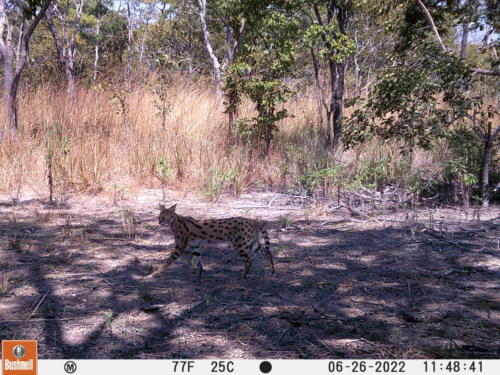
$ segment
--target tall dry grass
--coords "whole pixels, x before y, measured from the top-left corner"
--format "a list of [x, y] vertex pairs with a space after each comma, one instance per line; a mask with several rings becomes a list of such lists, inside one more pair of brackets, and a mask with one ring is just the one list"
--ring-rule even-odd
[[[30, 186], [40, 192], [47, 191], [47, 173], [51, 169], [56, 194], [75, 190], [92, 191], [110, 190], [135, 186], [160, 186], [161, 180], [172, 188], [208, 192], [207, 197], [212, 197], [228, 186], [236, 193], [253, 186], [276, 187], [291, 190], [299, 188], [306, 173], [335, 167], [339, 162], [345, 166], [342, 178], [354, 178], [361, 165], [365, 167], [389, 157], [393, 177], [397, 178], [401, 155], [394, 144], [385, 145], [374, 141], [354, 150], [338, 152], [335, 158], [323, 147], [322, 131], [318, 126], [318, 110], [313, 91], [304, 90], [285, 106], [293, 116], [282, 122], [268, 159], [260, 159], [245, 145], [226, 147], [227, 121], [223, 105], [209, 85], [178, 79], [166, 91], [168, 111], [164, 125], [158, 107], [159, 98], [148, 85], [129, 92], [109, 87], [78, 88], [75, 100], [70, 99], [63, 88], [48, 85], [21, 92], [19, 100], [20, 126], [18, 139], [6, 141], [0, 148], [0, 191], [18, 194], [23, 187]], [[439, 165], [439, 153], [415, 151], [411, 170]], [[251, 103], [244, 102], [240, 110], [240, 116], [250, 118], [255, 115]], [[161, 160], [167, 166], [168, 172], [160, 169]]]

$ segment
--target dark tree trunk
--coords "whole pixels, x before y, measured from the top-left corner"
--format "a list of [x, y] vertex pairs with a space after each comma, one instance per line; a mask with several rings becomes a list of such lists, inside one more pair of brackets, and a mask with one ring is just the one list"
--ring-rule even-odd
[[489, 208], [489, 176], [490, 162], [492, 151], [492, 143], [493, 138], [491, 132], [491, 123], [489, 123], [487, 127], [486, 133], [484, 136], [484, 143], [482, 161], [481, 165], [480, 186], [480, 191], [482, 202], [482, 208]]
[[234, 90], [226, 91], [225, 95], [226, 99], [226, 112], [228, 116], [228, 120], [227, 137], [229, 143], [233, 145], [235, 137], [234, 134], [234, 123], [237, 118], [238, 114], [238, 109], [239, 99], [237, 89]]
[[272, 128], [271, 130], [270, 124], [265, 124], [264, 131], [264, 144], [263, 157], [267, 157], [269, 154], [270, 146], [272, 138]]
[[[29, 43], [30, 38], [34, 30], [45, 13], [52, 0], [45, 0], [41, 5], [41, 7], [36, 15], [34, 13], [29, 20], [27, 15], [22, 13], [25, 19], [21, 20], [19, 31], [19, 39], [17, 49], [16, 65], [14, 69], [14, 53], [15, 48], [12, 44], [12, 27], [6, 11], [6, 0], [0, 0], [0, 54], [2, 55], [3, 69], [4, 108], [5, 114], [4, 125], [3, 130], [1, 135], [4, 136], [8, 133], [15, 134], [18, 126], [17, 105], [17, 94], [21, 75], [27, 60]], [[29, 24], [25, 23], [30, 20]]]
[[257, 133], [257, 142], [259, 142], [263, 139], [264, 143], [264, 147], [261, 153], [261, 157], [264, 158], [268, 156], [272, 139], [273, 134], [272, 123], [269, 123], [269, 121], [265, 120], [274, 115], [273, 111], [266, 109], [264, 105], [260, 104], [257, 104], [256, 107], [260, 119], [265, 119], [263, 120], [257, 120], [259, 121]]
[[490, 164], [491, 150], [491, 146], [490, 142], [486, 142], [485, 144], [482, 162], [481, 181], [481, 188], [482, 208], [489, 208], [489, 172]]
[[11, 125], [11, 129], [17, 129], [18, 126], [17, 97], [18, 90], [21, 73], [21, 70], [15, 74], [11, 83], [10, 89], [8, 92], [7, 99], [8, 103], [7, 104], [9, 110], [8, 113], [8, 120]]
[[337, 72], [337, 64], [332, 61], [329, 61], [330, 85], [330, 100], [329, 107], [327, 113], [327, 118], [326, 127], [327, 125], [325, 143], [328, 148], [332, 146], [334, 142], [335, 135], [333, 117], [334, 119], [336, 108], [336, 104], [335, 95], [337, 88], [337, 84], [338, 79]]
[[333, 117], [333, 134], [334, 136], [332, 145], [334, 150], [337, 150], [342, 140], [342, 126], [344, 103], [345, 79], [346, 63], [337, 64], [337, 73], [338, 79], [337, 86], [335, 91], [334, 96], [335, 109]]
[[[320, 128], [326, 140], [329, 121], [330, 116], [329, 107], [326, 102], [324, 91], [321, 84], [320, 79], [320, 64], [313, 47], [310, 51], [311, 52], [311, 56], [313, 64], [315, 81], [315, 85], [317, 90], [318, 100], [318, 113], [320, 124]], [[327, 127], [324, 126], [322, 109], [324, 109], [326, 113]]]
[[[334, 92], [335, 110], [333, 120], [333, 130], [334, 134], [333, 145], [333, 150], [336, 151], [340, 145], [342, 140], [342, 124], [344, 105], [345, 78], [346, 68], [346, 61], [345, 60], [341, 63], [337, 64], [337, 85]], [[347, 11], [334, 2], [335, 6], [336, 6], [337, 18], [340, 33], [345, 35], [347, 34], [346, 29], [348, 21]]]
[[[345, 82], [346, 62], [338, 63], [334, 61], [334, 51], [326, 35], [322, 35], [323, 42], [331, 54], [328, 58], [329, 82], [329, 99], [327, 104], [322, 92], [322, 100], [326, 115], [325, 134], [325, 146], [329, 148], [332, 147], [334, 151], [338, 148], [341, 143], [342, 137], [342, 130], [343, 108]], [[328, 1], [327, 7], [326, 21], [324, 21], [317, 4], [312, 5], [318, 24], [323, 25], [329, 25], [337, 20], [340, 33], [346, 34], [346, 28], [348, 20], [346, 10], [339, 6], [336, 1]], [[319, 63], [313, 50], [312, 53], [313, 64], [315, 71], [315, 77], [318, 88], [322, 91], [319, 81]]]

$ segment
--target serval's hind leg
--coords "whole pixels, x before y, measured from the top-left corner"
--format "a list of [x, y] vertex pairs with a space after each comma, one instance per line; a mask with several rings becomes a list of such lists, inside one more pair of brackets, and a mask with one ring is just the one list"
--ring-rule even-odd
[[270, 263], [273, 275], [275, 272], [272, 254], [270, 250], [270, 242], [267, 231], [263, 230], [261, 232], [262, 236], [263, 235], [265, 243], [265, 247], [263, 251], [269, 256]]
[[200, 240], [196, 239], [192, 240], [191, 240], [189, 247], [190, 247], [190, 253], [192, 257], [190, 263], [191, 265], [196, 267], [196, 272], [198, 276], [198, 278], [201, 278], [202, 272], [204, 271], [201, 257], [200, 246]]
[[238, 249], [238, 252], [244, 263], [244, 269], [242, 274], [242, 278], [246, 278], [246, 277], [250, 270], [251, 266], [251, 262], [249, 254], [250, 252], [251, 247], [250, 246], [246, 246], [246, 247]]

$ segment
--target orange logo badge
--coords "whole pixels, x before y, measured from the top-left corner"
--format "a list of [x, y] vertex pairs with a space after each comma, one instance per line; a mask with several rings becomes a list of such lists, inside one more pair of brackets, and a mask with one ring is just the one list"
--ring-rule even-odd
[[38, 354], [37, 341], [35, 340], [2, 340], [2, 375], [37, 375], [38, 366], [37, 365]]

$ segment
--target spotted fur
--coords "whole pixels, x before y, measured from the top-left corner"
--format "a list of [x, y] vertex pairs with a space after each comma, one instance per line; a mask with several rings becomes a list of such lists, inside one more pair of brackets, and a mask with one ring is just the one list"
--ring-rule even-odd
[[[168, 208], [160, 204], [159, 225], [169, 225], [174, 235], [175, 241], [175, 249], [165, 263], [158, 268], [151, 276], [157, 276], [162, 272], [185, 251], [190, 243], [192, 249], [199, 247], [199, 240], [230, 242], [243, 260], [244, 266], [242, 277], [245, 279], [251, 267], [250, 252], [262, 251], [269, 256], [272, 273], [274, 273], [274, 267], [272, 255], [270, 251], [270, 243], [267, 231], [265, 229], [265, 223], [261, 221], [239, 217], [235, 217], [223, 219], [217, 219], [197, 220], [190, 217], [181, 216], [175, 213], [176, 204]], [[196, 259], [199, 277], [203, 269], [199, 251], [191, 251]], [[259, 239], [259, 233], [261, 233], [265, 242], [265, 246], [262, 250]]]

